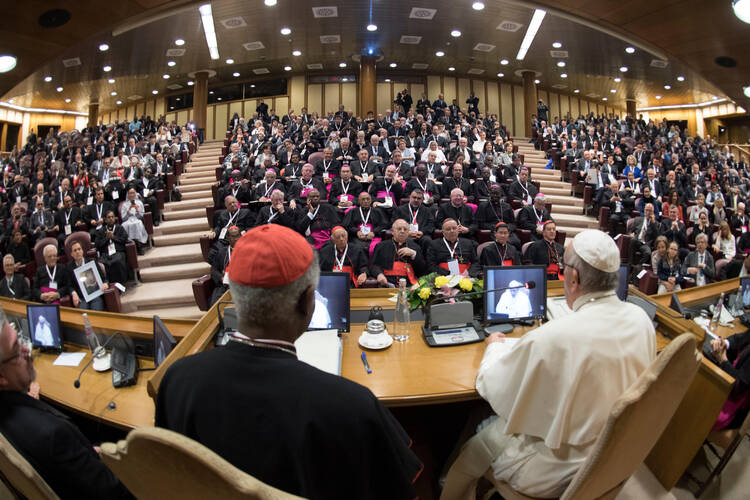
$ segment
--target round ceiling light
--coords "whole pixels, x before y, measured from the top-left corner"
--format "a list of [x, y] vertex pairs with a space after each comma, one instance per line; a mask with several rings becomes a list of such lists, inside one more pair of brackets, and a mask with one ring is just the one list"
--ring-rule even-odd
[[603, 101], [607, 101], [609, 99], [607, 97], [603, 97], [602, 99]]
[[277, 4], [277, 0], [264, 0], [264, 4], [267, 6], [271, 7], [276, 5]]
[[225, 60], [226, 64], [233, 64], [234, 62], [235, 61], [231, 58], [229, 58]]
[[368, 24], [366, 28], [367, 30], [372, 32], [377, 30], [378, 29], [377, 25], [376, 25], [372, 23]]
[[452, 66], [448, 68], [448, 71], [455, 71], [455, 67]]
[[283, 27], [280, 31], [281, 34], [286, 36], [291, 34], [291, 29], [287, 27]]
[[665, 90], [669, 90], [671, 89], [671, 85], [667, 85], [669, 84], [665, 85], [664, 84], [664, 88]]
[[158, 95], [158, 90], [154, 89], [153, 91], [152, 89], [152, 94], [156, 95], [157, 93]]
[[99, 50], [103, 52], [108, 50], [110, 48], [108, 44], [104, 43], [103, 43], [98, 46]]
[[[395, 68], [397, 67], [397, 63], [393, 62], [389, 64], [390, 69], [391, 68]], [[346, 63], [342, 63], [340, 64], [344, 64]]]
[[540, 80], [538, 79], [537, 79], [533, 82], [536, 84], [540, 84]]
[[71, 101], [71, 99], [70, 98], [66, 98], [65, 101], [66, 103], [70, 103]]
[[750, 98], [750, 86], [747, 86], [743, 87], [743, 92], [746, 97]]
[[181, 46], [185, 44], [185, 41], [183, 39], [179, 38], [174, 41], [174, 45]]
[[57, 92], [61, 92], [65, 89], [61, 86], [59, 87], [57, 87], [56, 90]]
[[560, 42], [553, 42], [552, 47], [558, 49], [562, 47], [562, 43]]
[[561, 68], [566, 66], [566, 63], [563, 61], [558, 61], [557, 64], [557, 66]]
[[45, 82], [50, 82], [52, 81], [52, 77], [50, 76], [45, 76], [44, 79]]
[[292, 69], [292, 67], [290, 66], [285, 66], [284, 69], [286, 71], [291, 71]]
[[628, 71], [628, 67], [624, 66], [621, 66], [619, 69], [619, 71], [624, 73]]
[[188, 81], [187, 84], [188, 86], [192, 86], [194, 85], [194, 81]]
[[104, 72], [110, 72], [112, 68], [110, 67], [112, 66], [106, 65], [102, 68]]
[[176, 62], [174, 61], [168, 61], [167, 64], [169, 67], [174, 67], [176, 64]]
[[497, 72], [497, 77], [501, 78], [504, 77], [504, 73], [500, 72], [498, 74]]
[[302, 55], [301, 51], [297, 50], [294, 50], [292, 53], [293, 56], [300, 56]]
[[[348, 63], [342, 62], [338, 64], [340, 68], [346, 68]], [[394, 65], [393, 62], [391, 67], [395, 67], [395, 63]]]
[[619, 83], [621, 82], [621, 78], [617, 77], [615, 79], [614, 77], [614, 82]]
[[657, 95], [654, 97], [658, 100], [662, 98], [662, 97], [661, 95]]
[[456, 37], [460, 37], [462, 33], [461, 32], [460, 30], [452, 30], [451, 32], [451, 36]]
[[506, 59], [501, 59], [500, 62], [501, 65], [508, 65], [509, 63], [510, 62]]
[[117, 92], [115, 91], [111, 91], [110, 94], [112, 96], [116, 96], [117, 94]]
[[116, 103], [118, 105], [122, 104], [122, 101], [121, 100], [117, 100]]
[[233, 77], [239, 77], [240, 75], [240, 73], [238, 72], [234, 72], [233, 75]]
[[677, 81], [681, 82], [685, 81], [685, 77], [683, 76], [679, 76], [675, 79], [677, 79]]
[[112, 84], [115, 83], [115, 79], [114, 78], [110, 78], [109, 80], [108, 78], [108, 83]]
[[442, 57], [446, 54], [442, 51], [438, 51], [434, 54], [438, 57]]
[[631, 54], [635, 53], [636, 49], [633, 47], [631, 46], [629, 46], [625, 48], [625, 52], [629, 54]]
[[568, 74], [567, 73], [564, 73], [560, 74], [560, 77], [563, 78], [567, 78], [568, 76]]
[[580, 90], [579, 89], [575, 89], [574, 92], [575, 93], [580, 93]]
[[733, 10], [735, 15], [741, 20], [746, 23], [750, 23], [750, 0], [733, 0], [732, 5]]
[[167, 74], [163, 74], [162, 77], [164, 79], [169, 79], [170, 77], [171, 76]]
[[474, 3], [473, 1], [472, 8], [475, 10], [479, 11], [484, 9], [485, 8], [485, 4], [483, 2], [479, 1], [475, 1]]
[[611, 89], [610, 92], [612, 93], [616, 93], [616, 89]]
[[390, 82], [392, 80], [390, 78], [386, 78], [384, 81], [386, 82]]

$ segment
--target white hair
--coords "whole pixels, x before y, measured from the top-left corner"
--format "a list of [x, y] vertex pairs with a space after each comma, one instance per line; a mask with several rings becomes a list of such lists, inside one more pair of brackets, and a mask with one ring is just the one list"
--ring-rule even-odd
[[57, 256], [58, 250], [56, 246], [52, 244], [49, 244], [45, 246], [43, 250], [43, 255], [47, 255], [49, 252], [50, 251], [54, 252], [55, 256], [56, 254]]

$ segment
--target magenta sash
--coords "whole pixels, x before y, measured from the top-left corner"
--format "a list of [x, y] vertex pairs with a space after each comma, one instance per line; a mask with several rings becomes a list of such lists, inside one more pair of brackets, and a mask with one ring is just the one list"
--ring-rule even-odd
[[[750, 405], [750, 390], [746, 390], [743, 394], [736, 394], [732, 391], [723, 406], [712, 429], [713, 430], [721, 430], [727, 427], [734, 419], [737, 413]], [[738, 352], [738, 356], [732, 366], [735, 366], [739, 360], [740, 356]]]
[[300, 193], [300, 195], [302, 198], [306, 198], [311, 190], [315, 189], [313, 188], [303, 188]]
[[378, 191], [375, 197], [381, 199], [379, 198], [385, 199], [383, 198], [389, 197], [392, 199], [393, 205], [395, 208], [396, 204], [394, 193], [383, 190], [382, 191]]
[[313, 240], [313, 245], [316, 250], [319, 250], [326, 242], [330, 240], [330, 230], [311, 230], [310, 235]]
[[[41, 293], [56, 292], [58, 292], [59, 291], [55, 288], [53, 288], [42, 286], [40, 288]], [[56, 301], [51, 302], [51, 304], [60, 304], [60, 301], [58, 300], [54, 300]]]
[[475, 215], [478, 207], [476, 204], [470, 203], [466, 203], [466, 205], [470, 207], [472, 209], [472, 213]]

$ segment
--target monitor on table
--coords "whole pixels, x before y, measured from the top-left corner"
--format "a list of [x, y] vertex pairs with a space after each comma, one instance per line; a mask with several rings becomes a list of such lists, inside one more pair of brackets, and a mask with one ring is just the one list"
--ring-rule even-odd
[[750, 308], [750, 277], [740, 277], [740, 292], [742, 299], [742, 304], [744, 308]]
[[316, 330], [335, 329], [341, 332], [348, 332], [350, 328], [350, 274], [338, 272], [321, 272], [319, 282], [315, 294], [315, 307], [308, 330]]
[[154, 351], [154, 366], [158, 367], [171, 352], [176, 345], [177, 342], [158, 315], [153, 315], [153, 329]]
[[27, 314], [29, 325], [29, 329], [33, 346], [47, 350], [62, 350], [62, 343], [59, 310], [59, 305], [27, 305]]
[[619, 280], [618, 284], [617, 293], [618, 298], [622, 301], [626, 301], [628, 297], [628, 290], [629, 264], [621, 264], [619, 271]]
[[484, 268], [484, 290], [490, 290], [507, 287], [520, 287], [507, 290], [489, 291], [484, 296], [485, 315], [484, 320], [491, 322], [505, 322], [517, 320], [541, 319], [545, 317], [545, 312], [547, 295], [546, 278], [546, 271], [544, 266], [508, 266], [498, 267], [493, 266]]

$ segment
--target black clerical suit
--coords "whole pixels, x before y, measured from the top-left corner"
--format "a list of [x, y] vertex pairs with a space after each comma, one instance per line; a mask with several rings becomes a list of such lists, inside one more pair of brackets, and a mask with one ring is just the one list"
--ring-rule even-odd
[[205, 445], [237, 467], [261, 481], [287, 492], [313, 500], [346, 499], [413, 499], [415, 495], [412, 483], [421, 470], [421, 463], [409, 448], [410, 440], [397, 421], [369, 390], [344, 378], [326, 373], [296, 359], [295, 354], [272, 348], [252, 346], [232, 340], [225, 346], [180, 359], [168, 369], [161, 383], [156, 402], [155, 425], [179, 432]]
[[537, 241], [542, 239], [542, 235], [536, 232], [537, 225], [541, 225], [548, 220], [553, 220], [548, 210], [545, 208], [540, 212], [532, 205], [523, 206], [519, 212], [516, 220], [517, 228], [530, 231], [530, 241]]
[[446, 176], [443, 180], [442, 187], [442, 198], [450, 198], [450, 194], [452, 190], [458, 188], [462, 190], [464, 194], [467, 198], [472, 198], [472, 193], [471, 184], [469, 180], [462, 176], [458, 181], [453, 177]]
[[326, 272], [339, 271], [337, 259], [342, 260], [341, 264], [346, 271], [347, 267], [351, 268], [351, 272], [352, 286], [357, 286], [357, 278], [360, 274], [368, 272], [368, 254], [359, 242], [355, 240], [349, 243], [344, 252], [339, 252], [332, 240], [322, 246], [319, 251], [319, 262], [320, 270]]
[[[95, 232], [94, 243], [99, 255], [99, 260], [105, 267], [106, 273], [109, 278], [110, 283], [119, 283], [123, 285], [128, 282], [128, 271], [126, 251], [126, 245], [128, 241], [128, 236], [126, 231], [120, 224], [114, 224], [111, 228], [105, 224]], [[113, 236], [111, 240], [107, 236], [108, 232], [112, 232]], [[110, 242], [114, 242], [114, 253], [110, 246]]]
[[538, 192], [537, 187], [528, 180], [524, 185], [518, 179], [510, 185], [508, 192], [509, 198], [521, 201], [524, 201], [530, 204], [532, 203]]
[[314, 189], [318, 190], [321, 196], [321, 199], [325, 199], [327, 192], [321, 181], [316, 178], [311, 178], [310, 182], [302, 179], [299, 179], [293, 183], [288, 192], [288, 198], [291, 202], [293, 200], [298, 204], [305, 204], [307, 199], [307, 195], [310, 190]]
[[391, 224], [398, 219], [404, 219], [410, 226], [415, 223], [418, 227], [414, 229], [423, 233], [422, 237], [415, 241], [422, 246], [425, 252], [427, 247], [432, 240], [432, 235], [435, 229], [435, 220], [431, 208], [421, 205], [415, 209], [408, 203], [398, 207], [393, 210], [391, 218]]
[[397, 206], [403, 195], [403, 187], [401, 182], [395, 180], [390, 181], [383, 177], [381, 178], [376, 178], [369, 188], [369, 193], [371, 196], [373, 202], [377, 201], [381, 203], [385, 200], [385, 196], [377, 196], [381, 193], [390, 192], [393, 199], [393, 207]]
[[[655, 221], [646, 221], [646, 217], [640, 216], [635, 218], [632, 228], [634, 236], [630, 241], [630, 260], [632, 261], [638, 251], [641, 253], [641, 264], [650, 263], [651, 249], [654, 241], [659, 234], [659, 223]], [[643, 229], [644, 224], [646, 224], [645, 232]], [[640, 235], [643, 231], [643, 236]]]
[[461, 236], [467, 238], [471, 238], [475, 233], [477, 228], [474, 219], [474, 215], [472, 210], [468, 205], [463, 204], [457, 208], [451, 202], [440, 205], [435, 220], [435, 224], [437, 228], [442, 228], [443, 222], [447, 219], [453, 219], [459, 224], [469, 229], [468, 233], [462, 233]]
[[211, 266], [210, 276], [214, 286], [210, 299], [210, 305], [213, 305], [228, 289], [228, 284], [224, 284], [224, 274], [231, 255], [231, 249], [228, 242], [219, 241], [216, 246], [212, 247], [209, 253], [208, 260]]
[[[536, 265], [542, 265], [546, 268], [547, 280], [555, 280], [559, 279], [560, 273], [564, 266], [564, 247], [555, 241], [551, 242], [543, 239], [534, 242], [528, 246], [524, 255], [524, 259], [530, 260], [531, 264]], [[555, 264], [558, 269], [554, 269]]]
[[54, 279], [57, 285], [56, 290], [61, 298], [70, 294], [72, 290], [71, 286], [73, 279], [65, 265], [59, 263], [52, 269], [45, 265], [37, 267], [32, 287], [32, 300], [38, 302], [42, 302], [40, 297], [42, 293], [41, 287], [50, 287], [50, 276], [54, 277]]
[[288, 207], [284, 207], [284, 212], [282, 213], [272, 208], [272, 205], [265, 205], [259, 211], [254, 226], [264, 225], [270, 223], [279, 224], [293, 229], [294, 223], [294, 212]]
[[[86, 223], [80, 208], [74, 206], [67, 210], [64, 208], [57, 211], [55, 215], [55, 223], [58, 227], [59, 233], [57, 239], [61, 248], [64, 245], [65, 239], [71, 234], [81, 229], [81, 225]], [[66, 225], [70, 225], [70, 233], [66, 233]]]
[[485, 247], [484, 247], [479, 258], [479, 262], [482, 267], [487, 266], [505, 266], [509, 265], [513, 266], [517, 266], [521, 265], [521, 256], [519, 251], [514, 245], [509, 242], [504, 245], [501, 245], [494, 241]]
[[[727, 360], [719, 365], [725, 372], [732, 376], [735, 380], [729, 398], [736, 398], [741, 397], [746, 391], [750, 390], [750, 351], [747, 347], [750, 343], [750, 330], [745, 332], [732, 335], [727, 338], [729, 345], [726, 352]], [[732, 422], [725, 428], [739, 428], [747, 414], [747, 409], [743, 410], [739, 410]]]
[[28, 284], [25, 276], [21, 273], [15, 273], [10, 279], [10, 284], [6, 275], [0, 281], [0, 296], [16, 299], [25, 300], [31, 300], [31, 292], [29, 284]]
[[[339, 223], [339, 217], [337, 211], [331, 204], [325, 203], [320, 203], [317, 208], [314, 217], [311, 219], [308, 214], [310, 214], [308, 206], [298, 208], [295, 218], [294, 228], [302, 235], [306, 235], [307, 230], [314, 231], [330, 231], [335, 225]], [[313, 243], [313, 236], [307, 236], [309, 242]]]
[[478, 275], [481, 269], [479, 266], [473, 242], [467, 239], [459, 237], [452, 249], [445, 238], [434, 239], [428, 247], [427, 257], [427, 261], [430, 272], [436, 272], [441, 275], [450, 275], [447, 263], [454, 259], [458, 261], [460, 271], [468, 270], [469, 275], [473, 277]]
[[424, 203], [429, 205], [433, 203], [436, 198], [441, 198], [441, 189], [435, 184], [433, 180], [427, 178], [423, 179], [413, 176], [408, 180], [404, 189], [403, 196], [408, 198], [416, 188], [424, 192]]
[[[231, 215], [227, 210], [222, 210], [216, 213], [214, 217], [215, 226], [213, 229], [217, 239], [220, 238], [223, 229], [227, 229], [231, 226], [237, 226], [241, 233], [252, 227], [254, 218], [249, 210], [241, 208]], [[223, 238], [227, 238], [225, 234]]]
[[41, 476], [60, 498], [93, 499], [102, 499], [133, 498], [107, 466], [102, 463], [92, 445], [69, 418], [46, 403], [20, 392], [12, 391], [0, 391], [0, 431]]
[[347, 195], [353, 197], [350, 201], [355, 205], [358, 203], [358, 197], [362, 190], [362, 186], [360, 182], [353, 178], [351, 178], [348, 182], [344, 182], [339, 176], [333, 180], [328, 198], [330, 203], [334, 205], [338, 205], [342, 195]]
[[[429, 273], [427, 263], [424, 257], [424, 253], [420, 245], [409, 237], [404, 244], [399, 245], [393, 240], [385, 240], [378, 243], [375, 247], [370, 268], [370, 275], [376, 278], [382, 273], [385, 275], [389, 283], [398, 286], [400, 278], [407, 278], [407, 286], [416, 282], [412, 280]], [[401, 258], [398, 254], [398, 249], [403, 247], [403, 245], [415, 251], [416, 255], [412, 258]], [[397, 270], [394, 270], [394, 263], [402, 262], [411, 266], [411, 275], [404, 265], [404, 269], [408, 274], [398, 274]]]
[[360, 231], [362, 224], [368, 224], [372, 226], [370, 229], [376, 237], [380, 236], [383, 230], [390, 228], [388, 217], [382, 209], [378, 207], [372, 207], [368, 209], [364, 209], [360, 207], [354, 207], [346, 212], [341, 225], [348, 231], [350, 240], [358, 239], [357, 233]]

